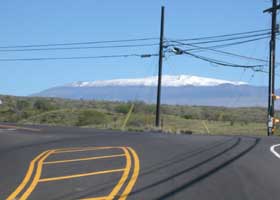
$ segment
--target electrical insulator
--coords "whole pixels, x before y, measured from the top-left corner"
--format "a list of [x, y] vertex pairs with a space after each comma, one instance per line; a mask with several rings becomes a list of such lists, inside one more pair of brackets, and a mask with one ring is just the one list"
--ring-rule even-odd
[[280, 123], [280, 119], [276, 118], [273, 118], [274, 125]]
[[278, 96], [274, 94], [272, 94], [273, 99], [276, 100], [280, 100], [280, 96]]

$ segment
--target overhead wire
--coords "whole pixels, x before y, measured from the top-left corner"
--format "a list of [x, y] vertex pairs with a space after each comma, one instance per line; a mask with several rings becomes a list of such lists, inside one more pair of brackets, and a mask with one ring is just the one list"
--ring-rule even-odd
[[[244, 88], [242, 86], [241, 89], [240, 87], [241, 91], [239, 91], [239, 93], [235, 99], [230, 103], [231, 107], [235, 107], [240, 100], [241, 97], [243, 92], [244, 92]], [[256, 71], [253, 71], [250, 77], [248, 78], [250, 79], [245, 82], [248, 84], [250, 84], [253, 79], [254, 79]]]
[[[244, 56], [227, 52], [216, 50], [216, 48], [220, 48], [235, 45], [256, 41], [262, 39], [266, 38], [269, 36], [263, 37], [258, 36], [268, 35], [268, 29], [264, 29], [262, 30], [257, 30], [231, 34], [219, 35], [220, 36], [201, 37], [200, 39], [236, 36], [238, 35], [240, 37], [232, 37], [224, 39], [203, 41], [201, 42], [187, 43], [183, 43], [178, 40], [165, 40], [165, 48], [168, 48], [170, 46], [174, 46], [173, 42], [174, 43], [185, 46], [186, 45], [194, 47], [192, 48], [183, 50], [190, 55], [190, 51], [205, 50], [209, 50], [226, 54], [240, 57], [250, 59], [254, 59], [259, 61], [266, 62], [265, 60], [255, 58], [251, 58]], [[10, 52], [17, 51], [21, 52], [30, 51], [39, 51], [62, 50], [86, 49], [113, 48], [123, 48], [144, 47], [155, 46], [159, 43], [135, 44], [124, 44], [112, 45], [90, 46], [71, 46], [74, 45], [97, 44], [115, 43], [128, 42], [145, 41], [158, 39], [159, 38], [154, 38], [138, 38], [134, 39], [114, 40], [93, 41], [87, 42], [58, 43], [41, 44], [33, 45], [20, 45], [0, 46], [0, 52]], [[21, 61], [29, 61], [52, 60], [63, 60], [86, 59], [108, 58], [127, 57], [145, 57], [158, 56], [158, 54], [123, 54], [121, 55], [112, 55], [90, 56], [81, 56], [59, 57], [41, 57], [33, 58], [35, 57], [27, 58], [0, 58], [0, 62]], [[222, 44], [217, 45], [208, 47], [196, 46], [196, 44], [203, 44], [221, 42], [230, 41], [233, 40], [242, 40], [237, 42]], [[234, 67], [241, 67], [240, 65], [236, 65], [231, 63], [220, 62], [217, 60], [209, 59], [217, 64], [226, 65], [230, 65]], [[192, 54], [192, 56], [197, 56], [200, 58], [207, 60], [207, 57], [206, 59], [198, 55]], [[253, 39], [247, 40], [243, 40], [241, 39], [250, 38], [253, 37]], [[32, 48], [34, 47], [51, 47], [49, 48]], [[200, 40], [197, 38], [193, 38], [192, 40]]]
[[[0, 49], [19, 48], [24, 48], [43, 47], [62, 46], [82, 45], [97, 44], [117, 43], [130, 42], [145, 41], [156, 40], [160, 39], [157, 37], [148, 37], [144, 38], [133, 38], [129, 39], [109, 40], [91, 41], [77, 42], [73, 42], [55, 43], [35, 44], [14, 45], [12, 45], [0, 46]], [[268, 29], [259, 29], [261, 30], [256, 30], [229, 34], [220, 35], [203, 37], [194, 38], [184, 39], [178, 39], [181, 41], [186, 41], [210, 39], [233, 36], [239, 35], [243, 35], [255, 33], [260, 33], [266, 31], [271, 31]]]
[[[269, 61], [264, 59], [252, 57], [253, 56], [246, 56], [239, 54], [226, 51], [214, 49], [209, 47], [204, 47], [191, 44], [187, 44], [180, 42], [175, 42], [181, 44], [182, 44], [193, 47], [198, 48], [204, 50], [210, 51], [222, 54], [236, 57], [244, 59], [257, 61], [265, 63], [268, 63]], [[278, 65], [280, 65], [280, 63], [275, 63]]]
[[74, 60], [87, 59], [91, 59], [108, 58], [121, 58], [134, 57], [138, 57], [142, 58], [147, 57], [158, 56], [158, 54], [123, 54], [121, 55], [110, 55], [92, 56], [85, 56], [61, 57], [47, 57], [29, 58], [22, 58], [0, 59], [0, 62], [5, 62], [22, 61], [35, 61], [52, 60]]
[[185, 51], [184, 50], [184, 54], [186, 54], [198, 59], [211, 63], [223, 66], [229, 67], [242, 68], [246, 68], [256, 70], [261, 70], [260, 68], [264, 66], [265, 65], [242, 65], [231, 63], [224, 61], [222, 61], [215, 59], [210, 58], [203, 56], [195, 54]]
[[[214, 49], [219, 48], [223, 48], [231, 46], [239, 45], [241, 44], [248, 43], [261, 40], [269, 38], [269, 36], [265, 36], [267, 37], [260, 37], [248, 40], [237, 41], [235, 42], [222, 44], [216, 45], [211, 46], [201, 47], [186, 49], [186, 50], [191, 51], [195, 51], [200, 50], [204, 48], [210, 48]], [[190, 44], [184, 44], [187, 45], [195, 45], [192, 43], [188, 43]], [[172, 44], [172, 43], [167, 46], [175, 46], [173, 45]], [[174, 40], [173, 42], [175, 42]], [[177, 40], [176, 42], [178, 42]]]
[[[249, 43], [265, 39], [269, 38], [271, 36], [267, 36], [265, 37], [261, 37], [248, 40], [246, 40], [235, 42], [218, 45], [210, 46], [207, 48], [223, 48], [231, 46], [240, 45], [240, 44]], [[198, 50], [199, 48], [195, 49], [189, 49], [192, 50]]]
[[[9, 47], [11, 48], [4, 47], [0, 47], [0, 52], [7, 52], [36, 51], [42, 51], [61, 50], [72, 50], [91, 49], [95, 49], [114, 48], [124, 48], [131, 47], [129, 48], [138, 47], [158, 46], [158, 43], [149, 43], [147, 44], [133, 44], [119, 45], [91, 46], [81, 46], [61, 47], [41, 48], [31, 48], [30, 49], [31, 45], [26, 45], [26, 47], [24, 48], [18, 46], [17, 48], [15, 47]], [[207, 41], [192, 43], [193, 44], [204, 44], [221, 42], [226, 41], [237, 40], [247, 38], [255, 37], [259, 36], [268, 35], [268, 33], [261, 33], [263, 34], [258, 34], [246, 36], [230, 38], [224, 39]], [[76, 44], [74, 45], [81, 44], [86, 44], [84, 43], [71, 43], [65, 44], [67, 43], [63, 44], [63, 45], [71, 45]], [[121, 40], [124, 41], [139, 41], [139, 39], [137, 40]], [[95, 44], [100, 43], [102, 43], [102, 41], [98, 42], [95, 42]], [[89, 42], [87, 44], [91, 44], [94, 42]], [[114, 42], [112, 41], [107, 41], [107, 43], [110, 42]], [[37, 45], [37, 47], [39, 46], [43, 46], [41, 45]], [[58, 45], [62, 45], [62, 44], [55, 44]], [[186, 44], [181, 44], [184, 45], [188, 45]], [[120, 42], [120, 39], [119, 41], [116, 42]], [[55, 45], [54, 43], [52, 46]]]
[[131, 39], [113, 40], [108, 40], [94, 41], [78, 42], [60, 43], [54, 43], [40, 44], [36, 44], [18, 45], [14, 45], [0, 46], [0, 49], [13, 48], [26, 48], [39, 47], [43, 47], [60, 46], [66, 46], [81, 45], [98, 44], [116, 43], [127, 42], [147, 41], [152, 40], [156, 40], [159, 38], [153, 37], [149, 38], [141, 38]]
[[249, 31], [236, 33], [228, 34], [219, 35], [213, 36], [200, 37], [194, 38], [180, 39], [176, 39], [176, 41], [192, 41], [199, 40], [212, 39], [225, 37], [229, 37], [239, 35], [244, 35], [249, 34], [262, 32], [266, 31], [270, 31], [270, 29], [261, 29], [259, 30]]
[[[15, 48], [10, 49], [4, 48], [6, 49], [0, 49], [0, 52], [17, 52], [36, 51], [42, 51], [61, 50], [77, 50], [88, 49], [92, 49], [117, 48], [128, 48], [143, 47], [156, 46], [159, 44], [157, 43], [149, 43], [147, 44], [133, 44], [119, 45], [115, 45], [95, 46], [81, 46], [61, 47], [41, 48], [19, 48], [13, 49]], [[191, 45], [200, 44], [204, 44], [222, 42], [226, 41], [237, 40], [247, 38], [255, 37], [259, 36], [268, 35], [267, 33], [265, 34], [258, 34], [246, 36], [230, 38], [219, 40], [205, 41], [201, 42], [191, 43]], [[188, 44], [182, 43], [179, 45], [190, 45]], [[175, 41], [170, 41], [173, 42], [177, 42]]]
[[[251, 35], [249, 35], [236, 37], [226, 38], [214, 40], [210, 40], [197, 42], [189, 43], [192, 44], [205, 44], [212, 43], [223, 42], [227, 41], [238, 40], [250, 38], [254, 38], [262, 36], [267, 36], [271, 33], [269, 32], [264, 33]], [[183, 41], [181, 40], [169, 40], [170, 42], [179, 41]]]
[[[241, 90], [237, 91], [237, 95], [229, 105], [231, 105], [231, 107], [235, 107], [240, 100], [241, 97], [244, 92], [244, 87], [240, 87], [240, 89]], [[244, 82], [249, 85], [251, 82], [255, 77], [256, 71], [253, 71], [248, 80]], [[243, 82], [243, 77], [245, 74], [247, 70], [248, 69], [244, 69], [241, 77], [240, 78], [240, 82]], [[253, 48], [253, 51], [251, 52], [251, 56], [254, 55], [257, 49], [258, 48]], [[246, 63], [247, 65], [251, 63], [253, 61], [249, 59], [248, 59]]]
[[43, 48], [36, 48], [28, 49], [30, 48], [18, 49], [0, 49], [0, 52], [18, 52], [35, 51], [43, 51], [60, 50], [74, 50], [91, 49], [98, 49], [111, 48], [109, 49], [116, 48], [124, 48], [145, 47], [156, 46], [159, 44], [157, 43], [152, 43], [148, 44], [140, 44], [122, 45], [116, 45], [98, 46], [94, 46], [76, 47], [61, 47]]

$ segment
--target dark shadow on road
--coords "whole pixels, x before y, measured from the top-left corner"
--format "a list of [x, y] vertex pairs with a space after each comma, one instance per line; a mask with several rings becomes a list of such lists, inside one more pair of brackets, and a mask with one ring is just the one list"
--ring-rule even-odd
[[191, 171], [215, 159], [229, 151], [236, 147], [240, 144], [241, 139], [239, 138], [238, 138], [235, 143], [230, 146], [222, 151], [217, 153], [210, 157], [200, 162], [195, 164], [190, 167], [183, 170], [177, 173], [160, 180], [160, 181], [155, 182], [139, 189], [133, 192], [131, 195], [139, 193], [144, 191], [153, 187], [155, 187], [168, 181], [172, 179], [182, 175]]
[[[217, 151], [216, 147], [217, 148], [222, 146], [227, 145], [227, 148], [220, 151], [185, 169], [161, 179], [161, 180], [153, 182], [147, 185], [140, 187], [136, 190], [132, 191], [131, 196], [144, 192], [149, 189], [154, 188], [174, 178], [187, 174], [203, 165], [204, 165], [230, 151], [238, 146], [242, 140], [241, 137], [231, 137], [228, 139], [224, 139], [199, 148], [192, 151], [180, 153], [171, 158], [163, 160], [153, 165], [151, 165], [145, 169], [141, 169], [139, 176], [139, 178], [151, 175], [159, 170], [167, 169], [177, 164], [186, 162], [189, 159], [197, 157], [214, 150]], [[163, 194], [156, 198], [157, 200], [162, 199], [166, 199], [171, 197], [176, 194], [185, 190], [193, 185], [210, 176], [233, 162], [243, 156], [254, 148], [259, 142], [260, 138], [249, 138], [254, 140], [252, 145], [236, 155], [228, 159], [221, 164], [212, 168], [208, 171], [184, 183], [180, 186], [176, 188]], [[57, 200], [64, 199], [79, 199], [88, 197], [100, 192], [107, 191], [115, 186], [116, 182], [120, 179], [112, 178], [111, 180], [101, 185], [99, 184], [86, 188], [77, 196], [77, 191], [69, 192], [60, 196], [56, 198]], [[35, 145], [44, 147], [44, 145], [60, 143], [61, 141], [65, 142], [65, 140], [69, 141], [74, 140], [79, 140], [79, 138], [70, 137], [72, 138], [66, 138], [53, 140], [49, 140]], [[19, 146], [16, 150], [18, 150], [22, 148], [32, 148], [35, 144], [27, 144], [25, 145]], [[15, 150], [14, 148], [12, 149], [6, 149], [7, 152]], [[228, 146], [230, 142], [235, 142], [229, 146]], [[85, 135], [81, 140], [86, 139]]]
[[[195, 184], [212, 175], [230, 164], [243, 156], [249, 152], [254, 148], [256, 147], [260, 140], [259, 138], [255, 138], [254, 140], [255, 140], [253, 144], [238, 154], [219, 165], [206, 172], [199, 176], [185, 183], [179, 187], [168, 192], [162, 195], [155, 199], [158, 200], [166, 199], [170, 197], [171, 197], [176, 194], [185, 190]], [[176, 174], [166, 179], [161, 181], [167, 181], [167, 180], [180, 175], [187, 172], [196, 167], [200, 164], [195, 165], [197, 166], [193, 166], [193, 167]], [[153, 187], [156, 184], [160, 184], [158, 183], [155, 183], [149, 187]], [[219, 155], [217, 155], [213, 157], [217, 157]], [[209, 160], [208, 158], [208, 161], [206, 160], [207, 163]], [[205, 162], [206, 161], [202, 162], [205, 163]]]

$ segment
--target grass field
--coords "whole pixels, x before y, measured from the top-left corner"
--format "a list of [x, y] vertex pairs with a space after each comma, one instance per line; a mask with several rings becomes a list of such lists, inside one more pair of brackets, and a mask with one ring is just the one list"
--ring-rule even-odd
[[[52, 98], [22, 97], [5, 96], [0, 96], [3, 103], [0, 107], [0, 122], [11, 122], [23, 124], [42, 124], [68, 126], [91, 127], [105, 129], [111, 129], [137, 131], [160, 131], [154, 127], [155, 115], [155, 105], [147, 104], [140, 102], [119, 102], [97, 101], [71, 100]], [[161, 131], [180, 134], [221, 134], [225, 135], [229, 134], [252, 135], [266, 135], [266, 108], [232, 108], [216, 107], [194, 106], [162, 105]], [[132, 105], [134, 105], [131, 115], [127, 116]]]

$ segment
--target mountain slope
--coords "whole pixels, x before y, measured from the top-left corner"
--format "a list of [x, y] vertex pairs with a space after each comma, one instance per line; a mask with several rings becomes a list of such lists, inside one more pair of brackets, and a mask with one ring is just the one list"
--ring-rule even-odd
[[[193, 86], [215, 86], [223, 84], [242, 85], [247, 84], [244, 82], [237, 82], [218, 79], [209, 78], [187, 75], [179, 75], [175, 76], [169, 75], [163, 75], [162, 78], [162, 86], [168, 87]], [[133, 79], [124, 79], [104, 80], [100, 81], [84, 82], [80, 81], [68, 84], [65, 86], [74, 87], [94, 87], [115, 86], [157, 86], [157, 81], [158, 81], [156, 76], [152, 76], [154, 77], [137, 78]]]
[[[163, 76], [162, 98], [162, 102], [166, 104], [195, 105], [218, 106], [234, 107], [253, 106], [266, 106], [267, 98], [267, 88], [265, 87], [250, 86], [243, 82], [237, 82], [215, 79], [184, 75], [179, 76]], [[147, 77], [149, 78], [137, 79], [120, 79], [103, 81], [83, 82], [76, 82], [62, 86], [51, 88], [33, 95], [34, 96], [55, 97], [75, 99], [93, 99], [100, 100], [123, 101], [139, 100], [154, 104], [156, 97], [156, 77]]]

